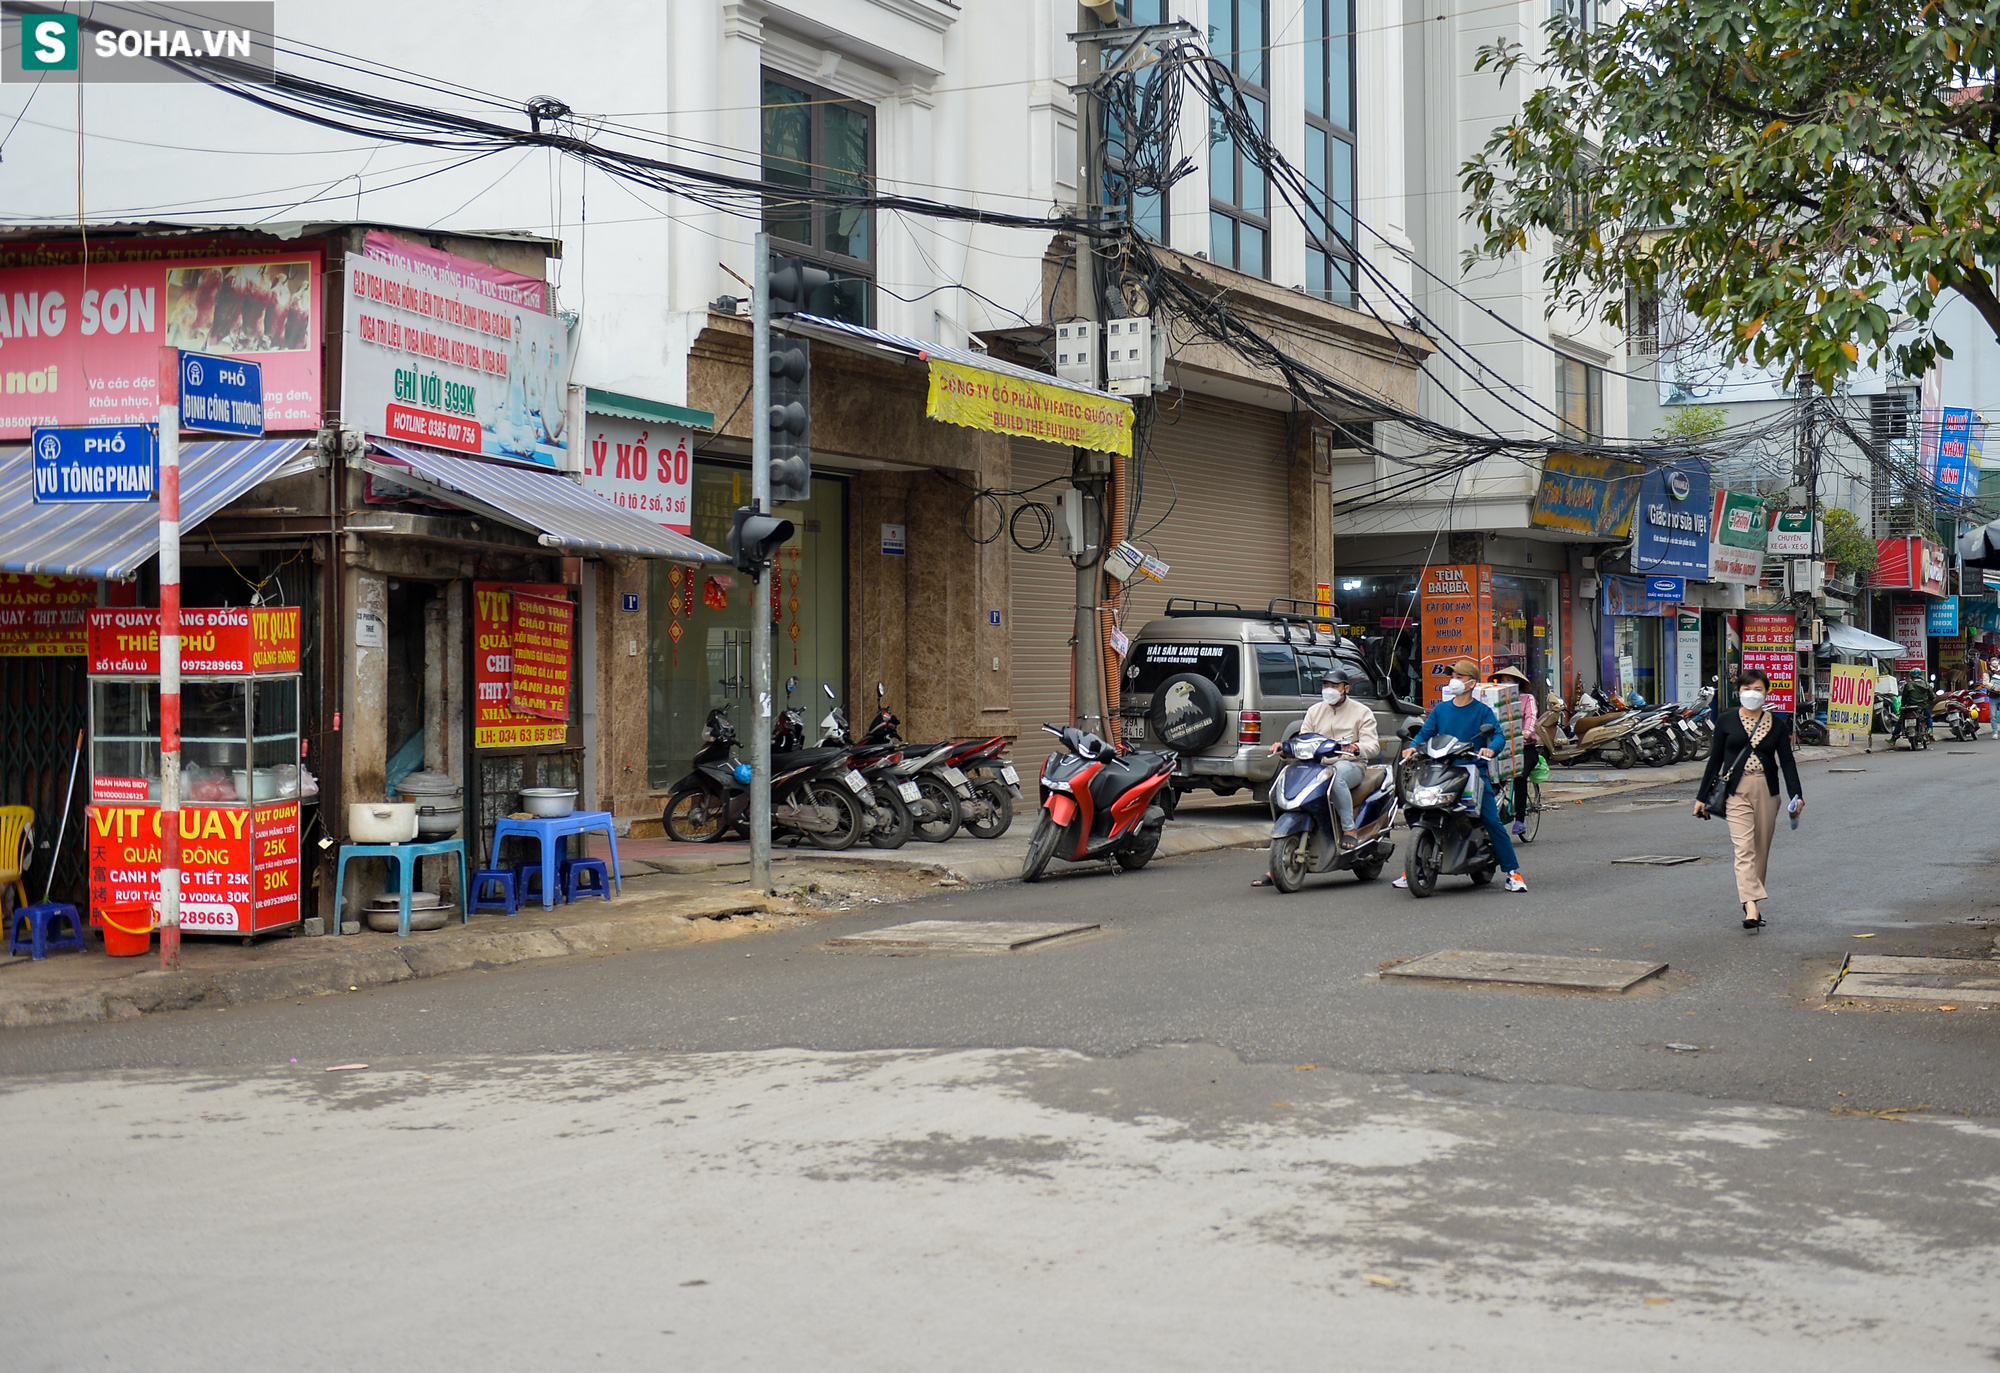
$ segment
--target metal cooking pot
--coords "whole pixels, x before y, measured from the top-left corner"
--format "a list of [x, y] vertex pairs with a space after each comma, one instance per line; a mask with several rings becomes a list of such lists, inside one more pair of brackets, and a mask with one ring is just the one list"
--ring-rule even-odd
[[560, 818], [572, 815], [579, 792], [573, 788], [534, 787], [522, 789], [520, 793], [523, 809], [528, 813], [540, 818]]
[[462, 799], [463, 789], [446, 774], [432, 771], [421, 771], [408, 774], [399, 785], [398, 790], [403, 797], [417, 806], [418, 837], [425, 839], [444, 839], [454, 836], [461, 826], [463, 810]]

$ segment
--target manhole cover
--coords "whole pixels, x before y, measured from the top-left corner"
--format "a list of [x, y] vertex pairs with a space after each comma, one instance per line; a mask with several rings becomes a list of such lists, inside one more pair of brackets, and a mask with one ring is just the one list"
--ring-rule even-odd
[[1964, 1004], [1967, 1008], [1990, 1009], [2000, 1004], [2000, 960], [1872, 955], [1852, 955], [1829, 993], [1835, 997], [1880, 998]]
[[1639, 855], [1610, 860], [1614, 864], [1662, 866], [1672, 866], [1701, 861], [1698, 855]]
[[1865, 773], [1868, 769], [1856, 767], [1833, 767], [1828, 769], [1829, 774], [1852, 774]]
[[1954, 756], [1973, 756], [1979, 751], [1969, 750], [1947, 750], [1948, 754]]
[[1099, 929], [1095, 923], [1004, 921], [983, 922], [924, 920], [828, 940], [829, 947], [877, 948], [916, 951], [1003, 953], [1016, 951], [1061, 937]]
[[1666, 963], [1472, 951], [1449, 950], [1433, 953], [1382, 971], [1381, 976], [1422, 980], [1468, 981], [1557, 987], [1599, 991], [1621, 991], [1666, 969]]

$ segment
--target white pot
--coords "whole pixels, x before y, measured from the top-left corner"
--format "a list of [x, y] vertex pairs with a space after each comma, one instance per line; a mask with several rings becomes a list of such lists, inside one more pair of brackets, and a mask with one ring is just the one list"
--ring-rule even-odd
[[368, 844], [409, 842], [417, 836], [417, 816], [415, 803], [369, 802], [349, 804], [348, 835], [350, 842]]

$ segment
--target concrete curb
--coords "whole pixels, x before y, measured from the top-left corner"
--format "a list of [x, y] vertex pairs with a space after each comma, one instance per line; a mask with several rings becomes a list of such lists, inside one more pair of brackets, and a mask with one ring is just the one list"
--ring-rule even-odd
[[[1705, 760], [1626, 770], [1602, 770], [1574, 769], [1552, 766], [1546, 786], [1565, 785], [1624, 785], [1698, 781], [1705, 768]], [[1867, 750], [1861, 745], [1840, 746], [1801, 746], [1794, 751], [1798, 762], [1807, 763], [1862, 754]]]
[[[1261, 846], [1268, 842], [1269, 826], [1264, 823], [1176, 827], [1170, 822], [1162, 836], [1158, 851], [1162, 858], [1229, 848]], [[1022, 863], [1019, 856], [951, 863], [943, 868], [946, 873], [967, 884], [979, 884], [1019, 879]], [[1051, 872], [1061, 870], [1052, 863]]]
[[92, 991], [0, 1003], [0, 1030], [120, 1020], [155, 1012], [244, 1005], [260, 1001], [346, 991], [476, 969], [501, 967], [540, 959], [658, 949], [699, 939], [697, 922], [734, 915], [784, 913], [791, 909], [787, 903], [749, 895], [678, 904], [678, 909], [518, 930], [463, 931], [453, 938], [348, 953], [335, 948], [322, 955], [214, 972], [141, 972]]

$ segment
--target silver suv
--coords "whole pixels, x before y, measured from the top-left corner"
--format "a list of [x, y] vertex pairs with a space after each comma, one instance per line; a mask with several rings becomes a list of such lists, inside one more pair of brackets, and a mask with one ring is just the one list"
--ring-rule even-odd
[[1177, 794], [1205, 786], [1226, 797], [1248, 785], [1260, 802], [1284, 760], [1269, 753], [1269, 745], [1297, 734], [1307, 708], [1318, 700], [1323, 676], [1331, 667], [1347, 676], [1353, 696], [1375, 709], [1382, 757], [1391, 757], [1401, 746], [1396, 734], [1404, 717], [1422, 714], [1422, 707], [1396, 698], [1368, 643], [1327, 631], [1315, 604], [1277, 598], [1263, 611], [1246, 611], [1234, 603], [1170, 599], [1164, 617], [1144, 625], [1125, 660], [1120, 709], [1122, 741], [1129, 748], [1171, 748], [1180, 755], [1173, 784]]

